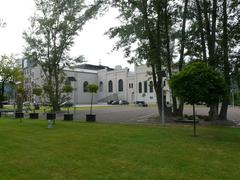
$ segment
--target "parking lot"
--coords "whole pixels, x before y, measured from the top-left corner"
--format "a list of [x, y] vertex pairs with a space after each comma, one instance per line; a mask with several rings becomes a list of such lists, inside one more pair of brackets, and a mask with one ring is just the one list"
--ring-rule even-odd
[[[154, 122], [151, 117], [157, 117], [158, 115], [158, 111], [156, 106], [152, 107], [127, 106], [115, 106], [111, 108], [105, 108], [97, 109], [93, 110], [93, 114], [96, 114], [96, 118], [98, 122], [102, 122], [121, 123], [153, 123], [160, 122], [160, 120], [156, 120], [155, 118]], [[231, 108], [230, 106], [228, 113], [228, 119], [235, 122], [235, 123], [240, 124], [240, 109], [236, 107], [237, 108]], [[79, 120], [85, 120], [85, 115], [89, 113], [89, 111], [87, 110], [81, 110], [83, 111], [78, 111], [75, 115], [75, 119]], [[197, 107], [196, 110], [197, 114], [202, 115], [207, 115], [209, 110], [208, 108], [204, 107]], [[184, 110], [184, 114], [192, 115], [192, 110], [191, 106], [186, 106]]]

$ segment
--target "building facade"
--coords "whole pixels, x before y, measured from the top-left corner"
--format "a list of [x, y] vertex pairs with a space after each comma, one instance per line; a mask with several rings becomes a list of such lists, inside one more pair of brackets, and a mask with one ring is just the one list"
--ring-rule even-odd
[[[73, 93], [70, 95], [71, 101], [75, 104], [89, 104], [91, 99], [91, 95], [86, 88], [88, 84], [97, 84], [99, 88], [98, 93], [94, 95], [94, 103], [102, 102], [106, 102], [109, 100], [126, 100], [131, 103], [133, 103], [136, 101], [144, 101], [148, 103], [156, 103], [156, 94], [153, 86], [153, 82], [150, 74], [148, 73], [152, 70], [145, 65], [135, 66], [135, 70], [132, 72], [127, 68], [122, 68], [121, 66], [117, 66], [113, 69], [106, 66], [100, 66], [85, 64], [74, 68], [69, 69], [65, 69], [66, 78], [70, 80], [70, 82], [74, 89]], [[43, 79], [44, 75], [40, 67], [31, 67], [25, 64], [24, 69], [24, 74], [26, 78], [25, 88], [30, 94], [33, 84], [41, 86], [43, 83]], [[171, 98], [169, 87], [165, 82], [164, 93], [165, 101], [171, 104]]]

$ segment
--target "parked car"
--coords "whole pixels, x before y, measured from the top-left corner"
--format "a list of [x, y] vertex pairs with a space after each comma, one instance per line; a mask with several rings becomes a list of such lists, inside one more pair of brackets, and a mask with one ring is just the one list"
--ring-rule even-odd
[[9, 101], [5, 100], [7, 101], [2, 101], [3, 106], [4, 105], [8, 105], [9, 103]]
[[111, 105], [114, 100], [109, 100], [108, 99], [107, 104]]
[[128, 101], [124, 100], [120, 100], [119, 103], [121, 105], [128, 105], [130, 103]]
[[66, 101], [64, 102], [59, 106], [64, 107], [72, 107], [73, 105], [73, 103], [69, 101]]
[[114, 102], [113, 100], [112, 105], [119, 105], [119, 101], [117, 100], [115, 101]]
[[136, 101], [135, 104], [139, 106], [146, 107], [148, 107], [148, 104], [144, 101]]

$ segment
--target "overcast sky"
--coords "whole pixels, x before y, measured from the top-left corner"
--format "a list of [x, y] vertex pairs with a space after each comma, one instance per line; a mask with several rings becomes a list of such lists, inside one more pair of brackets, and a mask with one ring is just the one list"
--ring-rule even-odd
[[[95, 19], [89, 21], [84, 27], [83, 31], [79, 33], [79, 37], [76, 38], [75, 42], [75, 46], [72, 48], [71, 53], [72, 56], [84, 55], [88, 63], [95, 64], [99, 64], [100, 60], [102, 65], [113, 67], [117, 65], [121, 65], [124, 67], [129, 67], [133, 69], [127, 62], [124, 58], [122, 52], [111, 52], [114, 42], [114, 40], [109, 40], [109, 38], [104, 34], [110, 27], [115, 26], [119, 23], [115, 18], [117, 15], [117, 10], [111, 10], [108, 14], [95, 20]], [[0, 28], [0, 55], [5, 54], [21, 54], [25, 42], [22, 36], [23, 31], [27, 29], [30, 25], [29, 21], [29, 17], [32, 16], [35, 10], [34, 0], [0, 0], [0, 16], [8, 25], [4, 28]]]

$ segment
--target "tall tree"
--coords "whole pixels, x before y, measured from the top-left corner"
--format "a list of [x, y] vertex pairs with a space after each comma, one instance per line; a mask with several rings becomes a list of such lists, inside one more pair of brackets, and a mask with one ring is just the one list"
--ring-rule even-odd
[[159, 114], [162, 114], [162, 97], [163, 79], [165, 75], [164, 71], [166, 66], [169, 73], [171, 74], [172, 59], [171, 44], [171, 24], [170, 1], [168, 0], [162, 1], [164, 2], [153, 0], [150, 1], [146, 0], [134, 0], [130, 1], [117, 1], [111, 2], [112, 6], [118, 9], [120, 13], [119, 18], [122, 23], [119, 27], [111, 28], [109, 32], [110, 38], [118, 37], [119, 40], [116, 44], [116, 49], [123, 48], [125, 52], [126, 57], [128, 57], [130, 62], [138, 64], [146, 61], [147, 65], [152, 68], [152, 73], [153, 85], [156, 92], [157, 102]]
[[229, 43], [228, 26], [228, 22], [227, 5], [227, 0], [223, 0], [223, 31], [222, 40], [223, 58], [223, 64], [224, 70], [223, 68], [224, 76], [225, 80], [227, 84], [227, 91], [228, 93], [224, 96], [221, 109], [220, 114], [219, 116], [221, 120], [227, 120], [227, 112], [229, 103], [230, 87], [230, 72], [229, 55]]
[[[31, 61], [33, 64], [40, 65], [45, 75], [44, 84], [44, 90], [52, 105], [53, 111], [58, 111], [62, 102], [63, 87], [65, 80], [63, 68], [70, 64], [73, 58], [70, 58], [68, 53], [74, 42], [74, 38], [82, 28], [85, 23], [96, 15], [101, 6], [102, 2], [100, 1], [94, 1], [93, 5], [81, 0], [35, 0], [37, 11], [35, 15], [31, 20], [32, 24], [30, 30], [24, 33], [24, 37], [27, 43], [27, 46], [24, 53], [27, 60]], [[78, 60], [81, 58], [77, 58], [74, 60]]]

